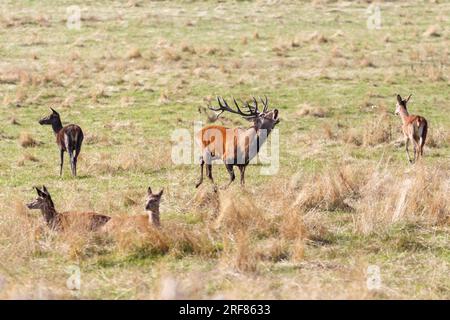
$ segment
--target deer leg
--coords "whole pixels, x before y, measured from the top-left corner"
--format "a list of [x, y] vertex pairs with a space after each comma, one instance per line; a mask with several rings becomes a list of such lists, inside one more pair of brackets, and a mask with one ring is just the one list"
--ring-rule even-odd
[[68, 149], [68, 152], [69, 156], [71, 169], [72, 175], [73, 176], [75, 176], [74, 167], [74, 158], [73, 149], [72, 151], [69, 147]]
[[74, 164], [74, 176], [77, 176], [77, 159], [79, 154], [81, 150], [81, 149], [77, 147], [79, 146], [77, 146], [73, 160]]
[[415, 139], [414, 141], [414, 151], [415, 149], [414, 161], [419, 160], [420, 154], [420, 145]]
[[210, 164], [206, 164], [206, 174], [207, 176], [211, 181], [213, 184], [214, 182], [212, 175], [212, 165]]
[[411, 163], [412, 163], [409, 153], [409, 139], [410, 138], [406, 137], [405, 142], [405, 148], [407, 156], [408, 161]]
[[73, 153], [69, 153], [71, 168], [72, 176], [76, 175], [74, 173], [74, 166]]
[[245, 172], [246, 166], [242, 165], [238, 166], [238, 167], [240, 171], [240, 182], [242, 186], [245, 184]]
[[62, 150], [60, 150], [60, 176], [62, 176], [63, 165], [64, 155], [64, 151]]
[[196, 189], [197, 188], [202, 184], [203, 180], [203, 167], [205, 162], [202, 155], [201, 157], [200, 155], [200, 170], [201, 172], [200, 179], [196, 185]]
[[74, 166], [73, 170], [74, 172], [74, 176], [77, 176], [77, 167], [76, 169], [77, 163], [77, 155], [75, 155], [73, 159], [73, 164], [74, 162], [73, 166]]
[[226, 168], [230, 176], [230, 180], [228, 184], [225, 188], [228, 188], [233, 181], [235, 180], [235, 176], [233, 168], [233, 164], [226, 164]]

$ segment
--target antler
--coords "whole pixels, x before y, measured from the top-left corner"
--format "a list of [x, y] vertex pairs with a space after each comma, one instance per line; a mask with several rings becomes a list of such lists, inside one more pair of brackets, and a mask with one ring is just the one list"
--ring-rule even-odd
[[266, 113], [268, 109], [268, 99], [266, 95], [264, 95], [265, 99], [264, 102], [261, 97], [260, 99], [264, 106], [263, 113]]
[[224, 98], [218, 96], [217, 99], [219, 106], [220, 107], [214, 108], [212, 106], [208, 106], [209, 109], [213, 111], [218, 111], [217, 118], [225, 111], [227, 111], [231, 113], [237, 114], [247, 119], [255, 118], [259, 115], [259, 111], [258, 111], [256, 99], [253, 98], [255, 103], [255, 107], [253, 110], [252, 107], [247, 103], [246, 102], [245, 107], [250, 111], [247, 113], [243, 112], [234, 97], [233, 100], [237, 110], [232, 109], [225, 100]]

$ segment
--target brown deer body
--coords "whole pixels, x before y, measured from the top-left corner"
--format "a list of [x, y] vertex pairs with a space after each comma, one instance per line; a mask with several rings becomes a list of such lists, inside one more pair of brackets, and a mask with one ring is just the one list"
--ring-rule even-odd
[[154, 227], [159, 228], [161, 224], [160, 223], [160, 213], [159, 208], [161, 197], [163, 193], [163, 189], [159, 193], [153, 194], [151, 188], [148, 188], [147, 199], [145, 209], [150, 214], [145, 214], [129, 216], [119, 216], [113, 217], [103, 226], [101, 230], [105, 232], [109, 232], [129, 230], [130, 231], [137, 231], [143, 233], [147, 232], [150, 228]]
[[104, 215], [93, 212], [74, 212], [70, 211], [66, 212], [57, 212], [47, 188], [43, 186], [42, 190], [35, 188], [37, 192], [38, 196], [35, 200], [27, 204], [28, 209], [40, 209], [47, 225], [50, 229], [58, 231], [63, 231], [75, 225], [89, 231], [96, 231], [102, 226], [110, 220], [109, 216]]
[[80, 127], [76, 125], [72, 124], [63, 127], [59, 114], [55, 110], [51, 108], [52, 112], [50, 115], [40, 120], [39, 123], [42, 125], [51, 125], [55, 135], [56, 135], [56, 142], [60, 150], [60, 177], [62, 173], [64, 157], [64, 152], [68, 152], [70, 160], [72, 175], [75, 176], [77, 175], [77, 159], [80, 152], [82, 143], [84, 136], [82, 131]]
[[[427, 135], [428, 127], [427, 121], [424, 117], [416, 115], [409, 115], [407, 108], [407, 104], [411, 96], [410, 94], [407, 99], [403, 100], [400, 95], [397, 95], [397, 101], [395, 113], [397, 115], [399, 115], [402, 121], [402, 131], [404, 136], [407, 158], [410, 163], [414, 163], [418, 158], [423, 156], [423, 148], [425, 144]], [[413, 143], [414, 151], [414, 160], [412, 161], [409, 154], [409, 142]]]
[[201, 174], [200, 179], [196, 186], [199, 187], [203, 181], [203, 168], [206, 163], [206, 176], [214, 183], [212, 175], [212, 161], [216, 159], [222, 159], [230, 176], [230, 180], [227, 187], [235, 180], [234, 165], [239, 168], [241, 185], [245, 184], [245, 171], [248, 164], [258, 153], [261, 147], [274, 127], [279, 123], [278, 110], [276, 109], [268, 111], [268, 104], [267, 98], [263, 101], [264, 109], [260, 112], [258, 108], [258, 104], [255, 98], [253, 98], [253, 106], [246, 103], [247, 112], [242, 111], [235, 99], [233, 99], [237, 110], [230, 108], [225, 100], [218, 97], [219, 107], [215, 108], [209, 107], [212, 111], [220, 111], [217, 117], [224, 111], [240, 115], [245, 119], [253, 122], [253, 126], [247, 129], [237, 128], [228, 128], [217, 125], [213, 125], [202, 128], [196, 135], [196, 141], [201, 148], [200, 167]]

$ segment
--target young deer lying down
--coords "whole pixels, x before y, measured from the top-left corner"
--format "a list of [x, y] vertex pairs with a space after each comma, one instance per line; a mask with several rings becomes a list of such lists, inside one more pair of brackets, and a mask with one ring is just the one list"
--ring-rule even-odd
[[41, 190], [35, 186], [38, 196], [35, 200], [27, 204], [28, 209], [40, 209], [44, 219], [49, 228], [53, 230], [62, 231], [70, 227], [75, 225], [79, 226], [83, 229], [91, 231], [96, 231], [107, 222], [111, 217], [93, 212], [57, 212], [47, 188], [44, 186]]
[[120, 230], [126, 230], [126, 229], [134, 231], [144, 232], [148, 231], [151, 226], [160, 228], [160, 215], [159, 208], [161, 197], [163, 193], [163, 188], [159, 193], [153, 194], [150, 186], [148, 189], [147, 199], [146, 203], [145, 210], [150, 212], [147, 214], [136, 215], [130, 216], [119, 216], [113, 217], [103, 226], [101, 230], [107, 232], [115, 231]]

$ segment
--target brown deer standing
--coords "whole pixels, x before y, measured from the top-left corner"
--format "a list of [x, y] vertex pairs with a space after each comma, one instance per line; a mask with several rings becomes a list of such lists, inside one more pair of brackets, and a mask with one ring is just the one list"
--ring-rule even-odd
[[201, 129], [196, 136], [196, 141], [201, 148], [200, 166], [201, 172], [200, 179], [196, 186], [197, 189], [203, 181], [203, 168], [206, 163], [206, 176], [214, 183], [212, 175], [212, 160], [217, 159], [222, 159], [230, 176], [230, 180], [227, 187], [234, 181], [235, 177], [234, 170], [234, 166], [238, 167], [240, 171], [240, 181], [243, 186], [245, 182], [245, 171], [248, 164], [257, 154], [273, 128], [279, 123], [278, 110], [276, 109], [268, 111], [268, 100], [266, 96], [265, 100], [260, 99], [264, 107], [261, 112], [258, 108], [258, 101], [253, 97], [253, 105], [245, 103], [246, 112], [243, 112], [234, 98], [233, 100], [237, 110], [232, 109], [223, 98], [217, 97], [219, 106], [215, 108], [209, 106], [209, 110], [218, 111], [217, 118], [225, 111], [240, 115], [245, 119], [253, 122], [253, 126], [247, 129], [237, 128], [227, 128], [222, 126], [216, 125], [207, 126]]
[[[398, 93], [395, 114], [400, 116], [403, 124], [402, 129], [405, 141], [405, 147], [408, 160], [410, 163], [414, 163], [418, 158], [423, 156], [423, 148], [425, 144], [428, 129], [428, 125], [427, 121], [424, 117], [416, 115], [409, 115], [407, 108], [407, 104], [411, 96], [411, 93], [405, 101]], [[409, 149], [408, 149], [410, 140], [414, 147], [414, 159], [412, 162], [409, 153]]]
[[47, 189], [44, 185], [41, 190], [35, 186], [38, 196], [35, 200], [27, 204], [28, 209], [40, 209], [47, 225], [50, 229], [58, 231], [64, 231], [69, 227], [75, 225], [81, 226], [85, 229], [91, 231], [96, 231], [102, 226], [110, 220], [109, 216], [104, 215], [93, 212], [62, 212], [60, 213], [56, 211], [55, 206]]
[[56, 142], [60, 149], [60, 176], [62, 175], [64, 152], [68, 152], [70, 160], [72, 175], [75, 176], [77, 175], [77, 168], [76, 170], [78, 156], [81, 150], [81, 147], [84, 136], [82, 130], [78, 125], [72, 124], [63, 127], [62, 124], [59, 113], [52, 108], [49, 108], [53, 111], [50, 115], [39, 120], [39, 124], [44, 125], [52, 125], [53, 130], [56, 136]]
[[159, 228], [161, 224], [160, 223], [160, 213], [159, 209], [161, 198], [163, 193], [163, 189], [158, 193], [153, 194], [150, 186], [147, 192], [147, 199], [145, 209], [149, 214], [136, 215], [130, 216], [119, 216], [113, 217], [102, 227], [102, 231], [107, 232], [115, 231], [120, 230], [126, 230], [144, 232], [148, 231], [150, 227], [154, 227]]

